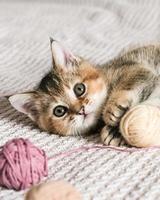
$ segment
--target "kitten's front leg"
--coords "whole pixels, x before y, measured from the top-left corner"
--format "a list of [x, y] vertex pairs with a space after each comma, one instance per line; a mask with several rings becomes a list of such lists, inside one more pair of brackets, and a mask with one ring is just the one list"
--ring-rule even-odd
[[101, 134], [101, 139], [102, 143], [108, 146], [108, 145], [115, 146], [126, 146], [127, 144], [123, 137], [122, 136], [119, 132], [118, 128], [113, 127], [109, 127], [106, 125], [101, 131], [100, 136]]
[[106, 126], [102, 129], [101, 134], [101, 139], [102, 143], [106, 145], [117, 146], [121, 146], [128, 145], [122, 136], [119, 131], [119, 123], [121, 118], [129, 108], [132, 105], [133, 101], [131, 97], [133, 96], [132, 93], [132, 91], [122, 90], [118, 90], [114, 91], [108, 100], [104, 109], [103, 115], [103, 119], [106, 124]]
[[[117, 82], [114, 83], [114, 88], [112, 84], [112, 86], [109, 90], [108, 98], [104, 107], [103, 115], [103, 119], [106, 125], [106, 131], [104, 128], [101, 134], [101, 136], [103, 143], [108, 145], [110, 142], [111, 137], [115, 137], [116, 133], [112, 132], [112, 135], [109, 127], [117, 129], [119, 132], [119, 124], [121, 119], [128, 109], [140, 102], [146, 100], [151, 93], [154, 87], [155, 75], [153, 74], [149, 71], [142, 67], [138, 65], [130, 68], [126, 68], [126, 70], [121, 74], [121, 78], [119, 78]], [[118, 141], [121, 137], [119, 133], [119, 137]]]
[[121, 118], [125, 113], [132, 105], [133, 104], [132, 93], [131, 91], [123, 90], [122, 91], [118, 91], [113, 93], [108, 100], [104, 109], [103, 114], [103, 119], [107, 126], [117, 127], [119, 123]]

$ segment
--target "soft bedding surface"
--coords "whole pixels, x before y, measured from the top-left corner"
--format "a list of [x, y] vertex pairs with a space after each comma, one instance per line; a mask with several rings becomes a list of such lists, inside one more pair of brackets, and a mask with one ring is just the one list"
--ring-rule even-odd
[[[0, 146], [10, 139], [19, 137], [28, 138], [36, 145], [44, 149], [49, 157], [59, 152], [65, 152], [85, 144], [89, 145], [99, 143], [99, 136], [95, 134], [84, 138], [67, 137], [67, 138], [54, 135], [50, 135], [40, 130], [25, 116], [15, 111], [10, 105], [4, 96], [18, 92], [32, 90], [39, 82], [42, 76], [47, 73], [51, 66], [51, 56], [49, 46], [49, 35], [61, 41], [69, 47], [76, 53], [89, 59], [96, 63], [102, 63], [110, 59], [116, 55], [125, 47], [160, 41], [160, 1], [156, 0], [94, 0], [78, 0], [22, 1], [1, 1], [0, 4], [0, 103]], [[73, 184], [82, 194], [84, 200], [125, 200], [134, 199], [155, 200], [159, 199], [160, 193], [160, 172], [159, 168], [160, 162], [159, 153], [159, 149], [141, 151], [132, 153], [122, 152], [106, 149], [93, 150], [77, 152], [67, 157], [58, 157], [49, 161], [49, 175], [47, 180], [52, 180], [63, 179]], [[22, 200], [25, 191], [16, 192], [12, 190], [0, 188], [0, 200]]]

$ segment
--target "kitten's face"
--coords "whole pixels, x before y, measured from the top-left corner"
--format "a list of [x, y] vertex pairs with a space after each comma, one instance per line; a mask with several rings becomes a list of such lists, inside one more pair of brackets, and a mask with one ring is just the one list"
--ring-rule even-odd
[[58, 45], [58, 51], [53, 44], [54, 43], [52, 40], [52, 48], [54, 63], [54, 67], [53, 71], [43, 78], [39, 86], [38, 90], [31, 93], [19, 94], [10, 97], [10, 101], [13, 106], [18, 110], [26, 114], [33, 120], [43, 129], [59, 135], [80, 135], [87, 132], [91, 128], [95, 126], [100, 116], [103, 104], [105, 100], [107, 91], [105, 82], [100, 72], [89, 63], [81, 59], [75, 57], [69, 52], [63, 49], [63, 52], [61, 52], [62, 48]]

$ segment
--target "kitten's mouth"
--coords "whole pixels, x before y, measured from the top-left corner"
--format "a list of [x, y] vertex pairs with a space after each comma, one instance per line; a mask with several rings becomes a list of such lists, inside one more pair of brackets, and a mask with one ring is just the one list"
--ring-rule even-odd
[[89, 114], [84, 113], [83, 117], [84, 116], [85, 119], [88, 115]]
[[84, 124], [86, 120], [88, 115], [86, 113], [84, 116], [83, 114], [83, 119], [82, 124]]
[[79, 115], [82, 115], [84, 118], [84, 120], [87, 116], [91, 114], [91, 111], [90, 113], [86, 113], [84, 106], [81, 111], [80, 110]]
[[[81, 114], [82, 118], [82, 124], [84, 125], [85, 122], [88, 124], [90, 120], [89, 119], [91, 115], [93, 112], [86, 113], [85, 108], [84, 110], [84, 106], [83, 108], [79, 113], [80, 116]], [[89, 120], [89, 121], [88, 122], [88, 120]]]
[[83, 117], [83, 123], [86, 118], [87, 118], [88, 114], [84, 113], [80, 115]]
[[87, 118], [88, 120], [88, 117], [93, 113], [84, 113], [83, 116], [83, 124]]
[[85, 118], [91, 113], [82, 112], [84, 113], [79, 114], [81, 115]]

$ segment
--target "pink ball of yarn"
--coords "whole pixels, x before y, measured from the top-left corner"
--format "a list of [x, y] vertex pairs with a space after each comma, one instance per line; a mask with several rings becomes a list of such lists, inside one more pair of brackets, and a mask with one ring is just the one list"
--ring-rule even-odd
[[47, 160], [45, 152], [42, 150], [33, 145], [29, 140], [20, 138], [18, 139], [14, 139], [8, 142], [2, 147], [1, 146], [0, 155], [0, 186], [2, 186], [6, 187], [10, 189], [20, 190], [25, 189], [30, 186], [37, 183], [41, 180], [41, 178], [48, 175], [47, 166]]

